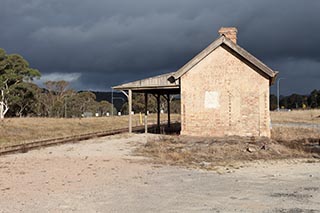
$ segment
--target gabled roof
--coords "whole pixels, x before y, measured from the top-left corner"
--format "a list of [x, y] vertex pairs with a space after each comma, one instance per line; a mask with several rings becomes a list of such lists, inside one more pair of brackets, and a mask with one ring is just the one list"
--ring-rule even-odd
[[217, 48], [222, 45], [225, 45], [235, 52], [235, 53], [239, 55], [261, 71], [269, 78], [270, 82], [270, 84], [273, 84], [276, 76], [278, 72], [274, 71], [258, 59], [245, 50], [235, 43], [223, 35], [217, 39], [213, 42], [206, 48], [202, 51], [186, 64], [167, 79], [171, 82], [173, 82], [180, 78], [183, 75], [190, 70]]
[[197, 55], [186, 64], [177, 71], [144, 79], [120, 85], [113, 87], [114, 89], [119, 90], [126, 90], [131, 89], [137, 91], [152, 91], [164, 89], [169, 90], [174, 90], [179, 89], [180, 85], [180, 81], [177, 80], [204, 59], [207, 56], [217, 48], [221, 46], [228, 48], [258, 70], [264, 76], [269, 79], [270, 84], [273, 84], [278, 73], [277, 71], [274, 71], [258, 59], [223, 35], [222, 35], [213, 42], [206, 48]]
[[129, 89], [138, 90], [167, 89], [178, 89], [179, 87], [179, 83], [178, 81], [172, 82], [172, 83], [168, 81], [168, 78], [174, 74], [173, 72], [169, 73], [168, 73], [152, 77], [124, 84], [113, 87], [114, 89], [119, 90], [125, 90]]

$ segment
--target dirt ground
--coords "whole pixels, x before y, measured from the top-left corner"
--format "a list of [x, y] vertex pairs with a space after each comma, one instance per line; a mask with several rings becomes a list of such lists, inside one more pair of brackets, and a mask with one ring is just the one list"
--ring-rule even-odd
[[0, 212], [320, 212], [320, 165], [318, 161], [303, 159], [297, 160], [257, 161], [243, 165], [240, 169], [233, 170], [221, 167], [220, 172], [195, 169], [187, 169], [182, 167], [150, 164], [145, 158], [133, 155], [133, 150], [140, 144], [146, 143], [148, 139], [159, 136], [140, 134], [126, 135], [114, 136], [90, 140], [75, 144], [69, 144], [32, 151], [22, 154], [16, 154], [0, 157]]

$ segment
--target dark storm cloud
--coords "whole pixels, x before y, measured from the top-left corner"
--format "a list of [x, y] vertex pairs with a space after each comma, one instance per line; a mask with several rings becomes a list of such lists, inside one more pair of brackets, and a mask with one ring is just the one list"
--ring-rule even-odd
[[70, 80], [77, 89], [96, 89], [105, 90], [113, 85], [170, 71], [174, 71], [217, 38], [217, 30], [222, 26], [236, 26], [239, 31], [239, 44], [274, 69], [280, 71], [282, 77], [287, 78], [282, 83], [283, 93], [308, 93], [312, 89], [320, 87], [318, 81], [320, 77], [319, 67], [320, 63], [320, 54], [318, 50], [320, 27], [318, 23], [320, 16], [318, 12], [320, 5], [320, 1], [264, 1], [250, 0], [246, 1], [232, 0], [225, 1], [203, 0], [198, 1], [188, 0], [165, 0], [161, 1], [149, 0], [66, 0], [1, 0], [0, 15], [0, 45], [10, 53], [16, 52], [22, 54], [31, 64], [42, 72], [45, 80], [63, 78]]

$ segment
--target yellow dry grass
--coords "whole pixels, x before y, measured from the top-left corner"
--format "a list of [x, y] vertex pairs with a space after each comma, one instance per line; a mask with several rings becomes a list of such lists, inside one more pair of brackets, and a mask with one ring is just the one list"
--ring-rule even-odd
[[[115, 117], [80, 118], [62, 119], [54, 118], [8, 118], [0, 121], [0, 146], [10, 145], [44, 139], [53, 138], [76, 135], [94, 132], [110, 130], [128, 127], [128, 116], [114, 116]], [[281, 123], [301, 123], [320, 124], [320, 109], [316, 110], [306, 110], [286, 112], [271, 112], [271, 116], [272, 122]], [[272, 130], [272, 138], [282, 140], [291, 140], [305, 138], [319, 138], [320, 131], [316, 129], [288, 127], [276, 127], [274, 126]], [[133, 126], [136, 126], [140, 124], [140, 117], [138, 114], [133, 116]], [[148, 119], [149, 123], [156, 123], [156, 114], [151, 114]], [[179, 121], [181, 116], [175, 113], [172, 117], [172, 121]], [[167, 118], [165, 113], [161, 117], [161, 121], [165, 121]]]
[[320, 124], [320, 109], [314, 109], [312, 110], [303, 110], [283, 111], [272, 111], [271, 114], [271, 118], [272, 122], [279, 123], [303, 123]]
[[255, 160], [270, 160], [279, 159], [319, 157], [317, 154], [310, 151], [310, 147], [306, 146], [310, 141], [319, 141], [320, 137], [320, 132], [319, 128], [311, 127], [320, 124], [320, 110], [306, 110], [302, 111], [280, 112], [271, 112], [272, 123], [285, 124], [281, 125], [273, 126], [272, 131], [272, 139], [264, 139], [236, 137], [212, 138], [172, 137], [171, 136], [163, 137], [157, 140], [148, 141], [144, 146], [139, 147], [136, 151], [137, 154], [147, 156], [155, 163], [175, 165], [200, 168], [205, 169], [215, 170], [221, 166], [232, 169], [239, 167], [239, 163]]
[[293, 126], [284, 126], [286, 125], [281, 126], [273, 125], [271, 132], [272, 139], [277, 140], [287, 141], [304, 139], [313, 138], [320, 138], [320, 129], [311, 126], [320, 126], [320, 109], [315, 109], [313, 110], [297, 110], [285, 112], [281, 111], [279, 112], [275, 111], [271, 112], [271, 117], [272, 123], [283, 124], [290, 124]]
[[[61, 118], [8, 118], [0, 121], [0, 146], [10, 145], [44, 139], [63, 137], [102, 131], [105, 131], [128, 127], [128, 116], [116, 116], [112, 117], [104, 117], [82, 118], [67, 118], [69, 119]], [[141, 125], [140, 120], [140, 115], [138, 114], [133, 116], [133, 126]], [[151, 114], [148, 118], [148, 123], [151, 124], [156, 123], [156, 114]], [[172, 115], [172, 121], [179, 119], [178, 115]], [[161, 117], [161, 121], [166, 121], [166, 116], [164, 113]], [[145, 118], [142, 114], [142, 120]]]
[[316, 138], [320, 139], [320, 129], [316, 128], [312, 128], [294, 127], [290, 127], [276, 126], [272, 128], [271, 133], [271, 138], [275, 140], [288, 141], [306, 139], [316, 139]]
[[149, 157], [153, 163], [174, 165], [211, 170], [215, 170], [222, 166], [233, 169], [241, 167], [242, 163], [257, 160], [271, 160], [297, 158], [307, 158], [313, 156], [304, 150], [302, 144], [299, 142], [295, 142], [295, 146], [281, 143], [264, 138], [258, 140], [250, 138], [237, 137], [215, 138], [180, 137], [171, 136], [167, 136], [149, 140], [146, 144], [141, 146], [136, 149], [136, 154]]

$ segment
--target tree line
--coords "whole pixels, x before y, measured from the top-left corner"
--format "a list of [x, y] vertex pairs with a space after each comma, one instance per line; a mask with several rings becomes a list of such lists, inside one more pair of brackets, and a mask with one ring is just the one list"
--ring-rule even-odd
[[[138, 113], [144, 113], [145, 111], [145, 95], [141, 93], [133, 93], [132, 98], [132, 111]], [[171, 95], [169, 100], [170, 102], [170, 113], [180, 113], [180, 99], [175, 96]], [[156, 113], [157, 111], [157, 100], [155, 96], [151, 94], [148, 94], [148, 112], [151, 113]], [[160, 96], [160, 110], [161, 110], [165, 113], [167, 113], [168, 105], [167, 106], [168, 102], [164, 96]], [[121, 113], [126, 114], [128, 114], [128, 104], [124, 102], [121, 109]]]
[[[314, 89], [309, 95], [292, 94], [288, 96], [280, 96], [279, 107], [283, 109], [313, 109], [320, 108], [320, 90], [318, 90]], [[277, 98], [273, 93], [270, 97], [270, 109], [273, 110], [277, 109]]]
[[[21, 117], [30, 116], [68, 118], [72, 117], [95, 116], [95, 115], [102, 116], [110, 115], [114, 112], [115, 116], [120, 110], [121, 114], [128, 114], [128, 104], [126, 100], [120, 109], [116, 109], [111, 103], [105, 100], [96, 101], [96, 96], [94, 92], [86, 91], [82, 91], [78, 92], [70, 88], [69, 82], [65, 81], [48, 81], [44, 83], [44, 89], [33, 83], [33, 79], [39, 79], [41, 75], [40, 71], [30, 67], [28, 62], [20, 55], [16, 54], [7, 54], [4, 50], [0, 48], [0, 118], [9, 117]], [[138, 113], [145, 111], [144, 106], [144, 94], [133, 94], [133, 111]], [[148, 110], [151, 114], [157, 111], [157, 107], [156, 98], [150, 94], [148, 98]], [[170, 100], [171, 104], [171, 113], [180, 113], [180, 101], [172, 96]], [[167, 102], [162, 96], [160, 108], [166, 113], [167, 108]]]
[[50, 117], [82, 117], [86, 111], [93, 114], [105, 115], [112, 110], [113, 106], [109, 102], [105, 101], [97, 102], [94, 93], [85, 91], [83, 92], [77, 92], [74, 90], [69, 88], [69, 83], [65, 81], [48, 81], [44, 83], [45, 87], [41, 88], [32, 82], [33, 80], [41, 77], [41, 73], [36, 69], [30, 68], [29, 63], [21, 56], [17, 54], [7, 54], [4, 50], [0, 48], [0, 118], [9, 117], [35, 116]]
[[[44, 83], [44, 88], [41, 88], [32, 81], [41, 77], [41, 73], [36, 69], [30, 67], [28, 62], [21, 56], [17, 54], [7, 54], [4, 50], [0, 48], [0, 118], [4, 118], [4, 116], [13, 117], [33, 116], [50, 117], [82, 117], [86, 113], [93, 115], [97, 114], [102, 116], [113, 113], [116, 114], [119, 110], [123, 114], [128, 114], [128, 105], [125, 101], [121, 109], [117, 109], [109, 102], [105, 100], [100, 101], [96, 101], [96, 96], [93, 92], [87, 91], [78, 92], [70, 88], [69, 82], [63, 81], [48, 81]], [[320, 90], [314, 90], [308, 95], [293, 94], [289, 96], [280, 96], [280, 108], [295, 109], [320, 108]], [[133, 95], [133, 112], [144, 112], [144, 94], [134, 94]], [[171, 113], [180, 113], [180, 98], [170, 97]], [[156, 98], [150, 94], [148, 96], [148, 111], [151, 113], [157, 112], [157, 107]], [[273, 110], [277, 109], [277, 97], [274, 95], [270, 95], [270, 109]], [[167, 100], [161, 96], [160, 110], [167, 111]]]

